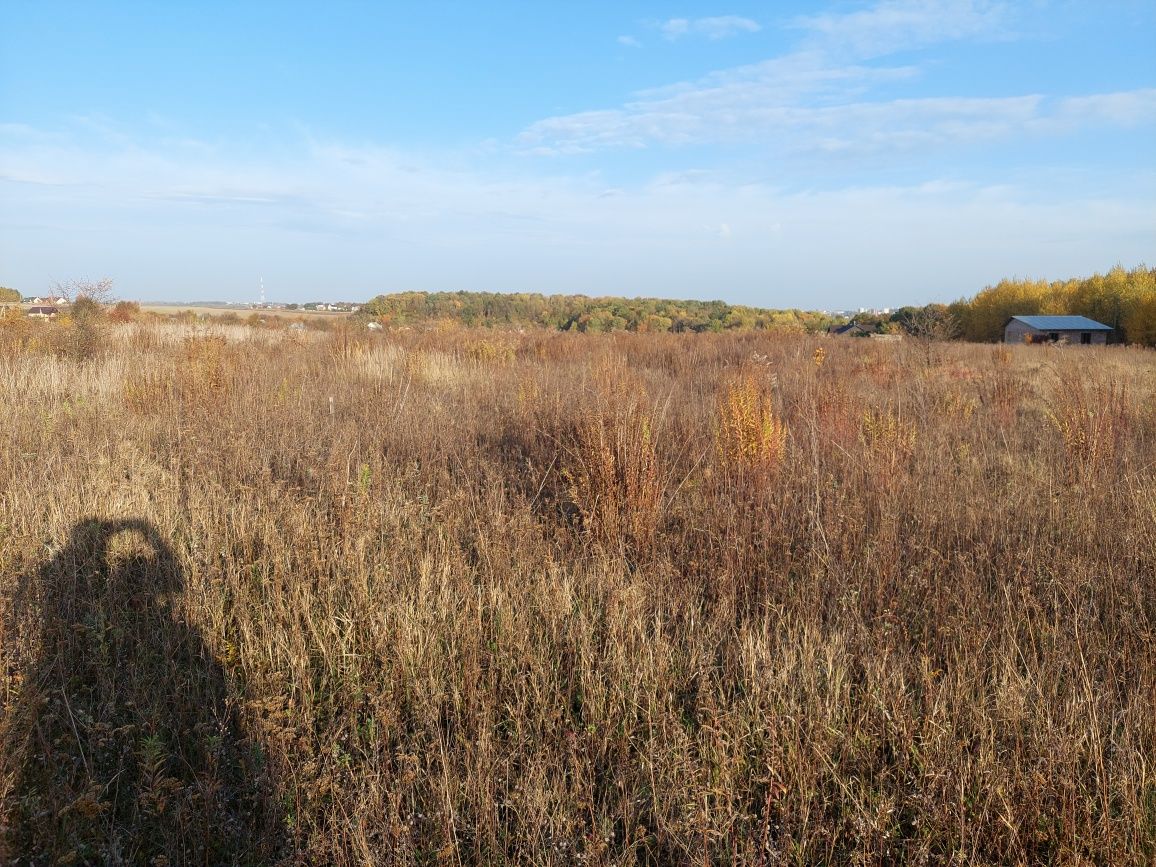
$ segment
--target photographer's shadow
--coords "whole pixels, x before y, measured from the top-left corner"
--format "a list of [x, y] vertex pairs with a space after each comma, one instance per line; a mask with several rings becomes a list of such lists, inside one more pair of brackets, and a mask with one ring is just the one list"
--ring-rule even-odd
[[19, 864], [85, 863], [104, 864], [268, 864], [284, 855], [275, 812], [269, 808], [271, 787], [258, 745], [245, 739], [234, 705], [239, 697], [197, 630], [188, 624], [181, 609], [184, 575], [172, 551], [153, 525], [141, 520], [92, 520], [77, 523], [66, 546], [22, 583], [21, 602], [43, 629], [37, 656], [25, 670], [24, 688], [2, 722], [3, 764], [13, 770], [0, 820], [0, 859]]

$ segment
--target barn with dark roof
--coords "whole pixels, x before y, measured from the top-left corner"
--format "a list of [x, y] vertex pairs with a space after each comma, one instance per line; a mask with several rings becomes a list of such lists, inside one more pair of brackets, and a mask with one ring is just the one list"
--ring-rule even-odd
[[1050, 343], [1096, 345], [1106, 345], [1108, 335], [1113, 329], [1109, 326], [1083, 316], [1073, 315], [1029, 315], [1025, 316], [1012, 316], [1005, 325], [1005, 343]]

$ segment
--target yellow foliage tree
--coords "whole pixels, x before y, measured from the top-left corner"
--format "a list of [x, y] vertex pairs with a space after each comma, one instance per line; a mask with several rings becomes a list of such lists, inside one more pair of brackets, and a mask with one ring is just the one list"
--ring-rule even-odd
[[1125, 342], [1156, 345], [1156, 338], [1150, 326], [1151, 308], [1156, 302], [1156, 269], [1142, 266], [1129, 270], [1117, 265], [1106, 274], [1096, 274], [1088, 278], [1051, 282], [1035, 280], [1006, 279], [984, 289], [971, 298], [952, 305], [951, 311], [959, 320], [963, 337], [975, 341], [1000, 340], [1008, 318], [1018, 315], [1082, 315], [1111, 326]]

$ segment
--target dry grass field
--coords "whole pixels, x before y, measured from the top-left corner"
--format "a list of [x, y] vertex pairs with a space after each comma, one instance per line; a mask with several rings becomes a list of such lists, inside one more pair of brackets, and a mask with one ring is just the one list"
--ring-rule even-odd
[[1152, 864], [1156, 847], [1156, 352], [1121, 348], [1047, 348], [854, 340], [781, 335], [368, 334], [340, 328], [327, 334], [147, 322], [53, 336], [49, 326], [0, 329], [0, 862], [19, 864], [1114, 864]]
[[177, 316], [184, 314], [213, 317], [231, 316], [243, 319], [253, 316], [263, 318], [286, 319], [300, 321], [323, 320], [334, 322], [350, 317], [348, 313], [297, 309], [298, 310], [278, 309], [251, 309], [202, 305], [144, 304], [140, 309], [145, 312], [166, 316]]

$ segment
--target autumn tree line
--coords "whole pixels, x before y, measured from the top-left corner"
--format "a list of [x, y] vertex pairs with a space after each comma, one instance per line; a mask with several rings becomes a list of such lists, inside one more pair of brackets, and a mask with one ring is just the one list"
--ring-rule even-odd
[[771, 310], [731, 304], [721, 301], [676, 300], [649, 298], [590, 297], [581, 295], [545, 295], [533, 293], [459, 292], [405, 292], [378, 296], [362, 307], [361, 313], [375, 318], [387, 325], [429, 325], [441, 322], [477, 326], [504, 327], [539, 327], [557, 330], [595, 333], [617, 331], [654, 332], [718, 332], [732, 330], [788, 330], [801, 332], [821, 330], [837, 320], [827, 314], [797, 310]]
[[[534, 328], [595, 333], [618, 331], [649, 332], [715, 332], [741, 330], [821, 331], [847, 320], [824, 312], [767, 309], [710, 301], [482, 292], [412, 292], [379, 295], [363, 306], [361, 314], [391, 326], [433, 327], [440, 325]], [[1114, 328], [1114, 341], [1156, 346], [1156, 269], [1141, 265], [1128, 271], [1118, 266], [1103, 274], [1057, 281], [1010, 278], [950, 304], [933, 303], [920, 307], [904, 307], [886, 314], [865, 314], [854, 317], [871, 332], [981, 342], [1002, 340], [1005, 323], [1013, 315], [1064, 314], [1084, 315]]]
[[1052, 282], [1026, 279], [1006, 279], [984, 289], [971, 298], [954, 303], [947, 309], [958, 322], [959, 337], [971, 341], [1000, 340], [1007, 319], [1015, 315], [1082, 315], [1112, 327], [1115, 341], [1156, 347], [1156, 269], [1142, 265], [1129, 270], [1118, 266], [1103, 274]]
[[[824, 312], [768, 309], [711, 301], [485, 292], [423, 292], [412, 291], [377, 296], [362, 307], [360, 315], [393, 327], [477, 326], [503, 328], [535, 328], [592, 333], [621, 331], [642, 332], [708, 332], [766, 330], [798, 332], [820, 332], [847, 319]], [[1010, 278], [950, 304], [933, 303], [920, 307], [903, 307], [893, 312], [856, 315], [855, 319], [867, 333], [906, 334], [927, 339], [960, 339], [976, 342], [1000, 341], [1007, 320], [1013, 315], [1082, 315], [1113, 327], [1112, 342], [1156, 346], [1156, 268], [1141, 265], [1126, 271], [1121, 265], [1092, 277], [1053, 281]], [[127, 301], [112, 305], [110, 280], [98, 284], [78, 283], [63, 294], [83, 304], [87, 298], [99, 303], [116, 320], [129, 321], [139, 315], [138, 306]], [[0, 301], [19, 302], [20, 292], [0, 287]]]

